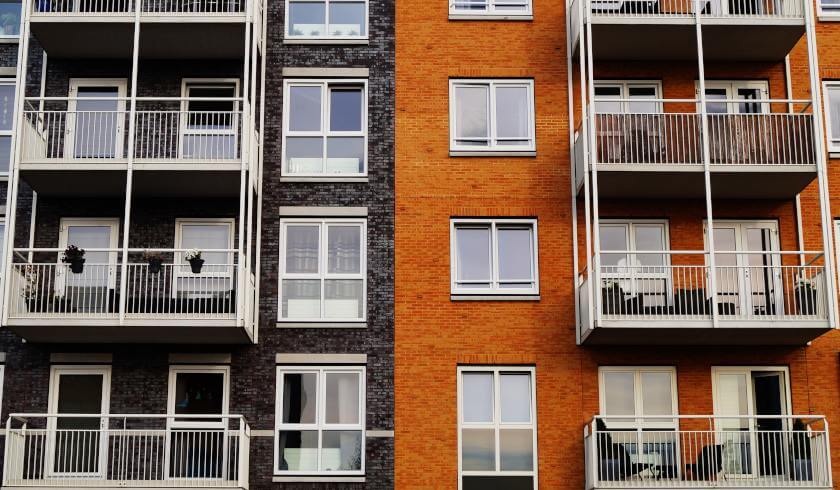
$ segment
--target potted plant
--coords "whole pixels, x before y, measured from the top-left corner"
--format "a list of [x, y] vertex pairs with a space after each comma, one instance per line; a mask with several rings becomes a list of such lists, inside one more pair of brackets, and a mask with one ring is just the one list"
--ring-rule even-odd
[[817, 292], [813, 284], [810, 280], [800, 279], [799, 280], [795, 289], [795, 297], [798, 315], [812, 315], [816, 314], [817, 304]]
[[156, 274], [160, 273], [162, 267], [163, 257], [159, 253], [151, 252], [146, 251], [143, 256], [147, 262], [149, 271], [152, 274]]
[[204, 261], [201, 257], [201, 251], [197, 249], [189, 249], [185, 254], [184, 258], [189, 262], [191, 267], [192, 273], [197, 274], [201, 272], [204, 262]]
[[65, 250], [62, 258], [62, 262], [70, 265], [71, 272], [78, 274], [83, 273], [85, 260], [84, 258], [85, 250], [81, 249], [74, 245], [69, 245]]

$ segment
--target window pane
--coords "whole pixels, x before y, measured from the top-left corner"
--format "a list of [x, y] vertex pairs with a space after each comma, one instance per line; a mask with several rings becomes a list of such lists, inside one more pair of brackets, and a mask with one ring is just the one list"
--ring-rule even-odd
[[327, 165], [326, 172], [331, 174], [352, 173], [364, 173], [366, 153], [365, 155], [364, 137], [329, 137], [327, 141]]
[[[827, 87], [827, 95], [829, 104], [830, 122], [829, 126], [831, 139], [836, 140], [840, 140], [840, 86]], [[840, 6], [840, 2], [838, 2], [838, 6]]]
[[362, 116], [363, 92], [361, 88], [330, 88], [330, 131], [362, 131]]
[[325, 318], [359, 319], [363, 317], [363, 280], [325, 280]]
[[456, 229], [456, 251], [457, 281], [464, 281], [478, 280], [487, 282], [468, 284], [459, 284], [459, 287], [488, 287], [491, 279], [490, 236], [490, 227], [464, 227]]
[[622, 103], [617, 100], [608, 100], [611, 99], [621, 99], [621, 87], [617, 86], [594, 86], [594, 92], [596, 100], [595, 105], [595, 109], [596, 113], [622, 113]]
[[288, 27], [290, 36], [322, 36], [326, 35], [325, 16], [325, 4], [320, 2], [291, 2], [289, 5], [289, 16]]
[[366, 35], [366, 23], [365, 4], [362, 2], [355, 3], [345, 2], [339, 3], [331, 3], [329, 7], [330, 17], [330, 25], [329, 32], [331, 36], [362, 36]]
[[500, 466], [502, 471], [529, 471], [533, 469], [533, 431], [530, 429], [504, 429], [499, 432], [500, 456]]
[[283, 379], [283, 386], [281, 414], [283, 423], [302, 424], [312, 424], [316, 423], [317, 373], [282, 373]]
[[278, 436], [278, 468], [282, 471], [317, 471], [318, 449], [318, 435], [317, 431], [279, 431]]
[[[533, 279], [532, 268], [533, 251], [532, 242], [532, 230], [528, 228], [497, 228], [499, 275], [500, 281], [529, 280]], [[533, 284], [514, 284], [513, 287], [529, 287]]]
[[223, 410], [224, 386], [224, 373], [176, 373], [175, 400], [175, 414], [221, 414]]
[[288, 226], [286, 230], [285, 273], [318, 273], [319, 239], [320, 227], [315, 225], [308, 225], [306, 226]]
[[466, 423], [472, 423], [493, 422], [494, 400], [493, 373], [487, 372], [462, 373], [462, 401], [463, 415], [462, 420]]
[[328, 273], [359, 273], [361, 270], [361, 227], [353, 225], [349, 226], [342, 226], [332, 225], [328, 227], [328, 265], [327, 269]]
[[605, 415], [635, 415], [634, 388], [634, 374], [631, 372], [608, 372], [604, 374]]
[[456, 138], [463, 139], [477, 139], [477, 141], [459, 141], [459, 144], [466, 145], [487, 146], [487, 139], [489, 135], [488, 122], [489, 91], [487, 86], [460, 86], [455, 88], [455, 120], [455, 130]]
[[[616, 250], [620, 251], [624, 251], [628, 249], [627, 232], [626, 226], [617, 226], [601, 225], [599, 236], [601, 248], [604, 251]], [[614, 266], [625, 265], [626, 259], [626, 254], [608, 254], [604, 253], [601, 257], [601, 262], [603, 266]]]
[[641, 375], [643, 407], [643, 415], [669, 415], [673, 414], [671, 384], [671, 374], [664, 372], [643, 372]]
[[533, 477], [529, 476], [466, 476], [462, 478], [462, 490], [533, 490], [534, 486]]
[[530, 112], [528, 92], [528, 87], [512, 87], [498, 86], [496, 90], [496, 113], [495, 118], [497, 126], [497, 138], [517, 138], [519, 139], [499, 141], [500, 144], [515, 145], [528, 145], [530, 129]]
[[500, 375], [500, 395], [501, 421], [504, 423], [528, 423], [531, 419], [531, 396], [530, 373], [504, 373]]
[[3, 24], [0, 28], [0, 35], [9, 36], [19, 36], [21, 20], [21, 2], [13, 2], [5, 1], [0, 3], [0, 20]]
[[361, 469], [362, 451], [362, 436], [361, 431], [323, 431], [322, 471], [352, 471]]
[[[9, 131], [12, 129], [12, 125], [14, 109], [15, 85], [0, 84], [0, 130]], [[4, 5], [1, 2], [0, 5]]]
[[321, 280], [282, 280], [283, 293], [281, 314], [282, 318], [320, 318]]
[[495, 470], [495, 429], [462, 429], [462, 469], [465, 471], [491, 471]]
[[[213, 249], [226, 249], [230, 248], [230, 226], [227, 224], [181, 224], [181, 248], [188, 249], [196, 248], [200, 250]], [[230, 253], [222, 252], [202, 252], [201, 258], [205, 261], [205, 265], [218, 264], [227, 264], [231, 262]], [[216, 269], [207, 269], [211, 271], [219, 272], [223, 270], [218, 268]]]
[[[289, 128], [292, 131], [321, 131], [321, 96], [322, 88], [319, 86], [292, 86], [289, 90], [290, 97]], [[318, 5], [316, 4], [299, 4], [302, 5]]]
[[[665, 250], [664, 235], [664, 227], [660, 226], [653, 226], [637, 225], [634, 230], [635, 240], [635, 250], [645, 251], [646, 250]], [[665, 259], [664, 255], [647, 254], [637, 255], [636, 260], [639, 265], [646, 266], [663, 265]]]
[[286, 168], [288, 173], [323, 173], [323, 137], [295, 137], [286, 139]]
[[4, 173], [9, 171], [10, 167], [11, 157], [11, 148], [12, 136], [0, 136], [0, 173]]
[[634, 100], [628, 105], [629, 113], [654, 113], [658, 112], [658, 106], [657, 102], [648, 100], [651, 99], [655, 99], [657, 95], [657, 90], [655, 86], [647, 87], [640, 87], [628, 87], [629, 98]]
[[360, 373], [326, 373], [326, 381], [325, 422], [329, 424], [359, 424], [360, 397]]

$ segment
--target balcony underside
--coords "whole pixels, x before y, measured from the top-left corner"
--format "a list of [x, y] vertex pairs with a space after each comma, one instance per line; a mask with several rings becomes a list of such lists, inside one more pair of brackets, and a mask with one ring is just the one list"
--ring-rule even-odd
[[[156, 197], [230, 197], [239, 195], [241, 168], [239, 163], [225, 164], [135, 164], [132, 191], [133, 196]], [[55, 170], [57, 164], [21, 164], [20, 176], [33, 190], [45, 196], [62, 197], [116, 197], [125, 195], [126, 165], [113, 163], [101, 164], [73, 165], [74, 170]]]
[[253, 341], [246, 328], [236, 326], [236, 320], [232, 319], [197, 320], [193, 319], [176, 320], [168, 319], [126, 319], [124, 325], [118, 325], [117, 319], [90, 320], [61, 318], [45, 319], [10, 318], [8, 322], [9, 329], [30, 342], [45, 343], [142, 343], [203, 344], [247, 344]]
[[[637, 165], [598, 165], [597, 177], [599, 197], [610, 198], [702, 198], [705, 194], [705, 185], [702, 165]], [[816, 177], [816, 166], [812, 165], [783, 166], [777, 165], [711, 165], [711, 194], [713, 198], [730, 199], [768, 199], [791, 198], [808, 186]]]
[[583, 334], [582, 343], [590, 345], [802, 345], [832, 330], [827, 321], [766, 321], [756, 320], [748, 321], [719, 319], [719, 327], [712, 327], [711, 320], [603, 320], [602, 324]]
[[[240, 59], [244, 56], [245, 23], [242, 16], [222, 17], [222, 21], [210, 22], [206, 20], [194, 22], [184, 22], [185, 18], [175, 18], [180, 22], [142, 22], [140, 39], [140, 57], [148, 59]], [[59, 17], [34, 17], [31, 25], [32, 33], [52, 58], [131, 58], [133, 46], [133, 16], [109, 17]]]
[[[599, 16], [593, 18], [592, 30], [593, 56], [600, 60], [691, 60], [697, 58], [696, 33], [693, 17], [674, 19], [638, 19], [633, 23], [626, 18], [618, 17]], [[716, 21], [705, 21], [703, 25], [704, 53], [706, 61], [773, 61], [783, 59], [805, 33], [804, 20], [775, 20], [769, 23], [757, 22], [745, 23], [739, 19]]]

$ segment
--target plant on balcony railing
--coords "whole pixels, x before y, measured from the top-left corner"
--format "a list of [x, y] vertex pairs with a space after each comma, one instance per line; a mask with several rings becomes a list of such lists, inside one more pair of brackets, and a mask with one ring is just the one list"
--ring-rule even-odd
[[189, 249], [185, 254], [184, 258], [190, 263], [191, 269], [194, 274], [200, 274], [205, 260], [201, 258], [202, 254], [200, 250], [196, 249]]
[[801, 315], [814, 315], [817, 311], [817, 291], [812, 280], [803, 278], [798, 280], [795, 291], [795, 297], [797, 312]]
[[163, 256], [161, 254], [147, 251], [143, 255], [144, 260], [146, 260], [148, 265], [148, 269], [151, 274], [158, 274], [161, 272], [163, 260]]
[[71, 272], [78, 274], [83, 273], [85, 260], [84, 258], [85, 250], [73, 245], [69, 245], [65, 250], [62, 259], [63, 263], [69, 264]]

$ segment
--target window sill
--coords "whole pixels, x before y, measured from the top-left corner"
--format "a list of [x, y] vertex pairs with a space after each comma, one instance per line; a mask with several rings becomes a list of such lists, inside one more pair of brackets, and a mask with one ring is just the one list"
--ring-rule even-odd
[[365, 483], [365, 476], [274, 476], [272, 479], [273, 482], [278, 483], [305, 482], [311, 482], [316, 483], [320, 482], [329, 483], [333, 482], [336, 483]]
[[449, 155], [451, 157], [491, 157], [496, 156], [519, 157], [536, 157], [536, 151], [474, 151], [450, 150]]
[[307, 39], [285, 38], [284, 37], [283, 44], [296, 45], [369, 45], [369, 39], [346, 39], [336, 38], [314, 39]]
[[822, 22], [840, 22], [840, 12], [836, 13], [819, 13], [817, 16], [818, 20]]
[[282, 176], [280, 178], [280, 182], [294, 183], [295, 182], [322, 183], [366, 183], [369, 181], [367, 176], [351, 177], [304, 177]]
[[[840, 159], [840, 151], [831, 151], [830, 149], [829, 154], [829, 158], [832, 159]], [[3, 178], [1, 177], [0, 177], [1, 180]]]
[[501, 294], [497, 295], [487, 294], [483, 295], [451, 294], [449, 299], [452, 301], [525, 301], [540, 301], [542, 297], [538, 294], [534, 295], [505, 295]]
[[0, 44], [17, 44], [21, 41], [19, 37], [0, 37]]
[[449, 13], [449, 20], [495, 20], [518, 21], [533, 21], [533, 15], [531, 14], [511, 15], [497, 14], [476, 14], [454, 13]]
[[276, 324], [276, 328], [283, 328], [287, 329], [300, 328], [330, 328], [334, 329], [338, 328], [357, 329], [362, 329], [367, 328], [367, 322], [278, 322]]

